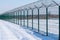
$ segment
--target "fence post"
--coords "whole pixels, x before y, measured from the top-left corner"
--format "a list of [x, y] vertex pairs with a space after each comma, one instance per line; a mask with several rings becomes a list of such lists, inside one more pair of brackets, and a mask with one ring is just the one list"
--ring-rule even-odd
[[21, 12], [19, 10], [19, 21], [20, 19], [19, 23], [21, 27]]
[[38, 9], [38, 33], [39, 31], [39, 7]]
[[59, 7], [59, 40], [60, 40], [60, 5]]
[[23, 14], [24, 14], [23, 16], [24, 18], [23, 17], [24, 23], [23, 27], [24, 25], [25, 27], [25, 10], [23, 10]]
[[27, 29], [28, 27], [28, 9], [27, 11]]
[[20, 24], [20, 10], [19, 12], [19, 26]]
[[32, 30], [33, 28], [33, 9], [31, 9], [32, 11]]
[[16, 25], [17, 23], [17, 11], [16, 13]]
[[22, 25], [22, 11], [20, 11], [20, 25]]
[[15, 13], [15, 25], [16, 23], [16, 11]]
[[18, 26], [19, 24], [19, 12], [18, 10], [17, 16], [18, 22]]
[[46, 36], [48, 36], [48, 7], [46, 7]]
[[17, 25], [18, 23], [18, 10], [17, 12]]
[[22, 19], [23, 21], [23, 13], [21, 11], [22, 18], [21, 23], [22, 21], [22, 26], [23, 26], [23, 22]]

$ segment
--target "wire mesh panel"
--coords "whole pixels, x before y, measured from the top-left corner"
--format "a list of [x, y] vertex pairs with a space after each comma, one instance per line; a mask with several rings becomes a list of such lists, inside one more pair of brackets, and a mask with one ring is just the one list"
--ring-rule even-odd
[[17, 16], [18, 12], [16, 12], [16, 25], [18, 23], [18, 19]]
[[22, 26], [24, 26], [24, 18], [23, 20], [24, 16], [24, 11], [22, 11]]
[[31, 8], [28, 12], [28, 27], [32, 29], [32, 11]]
[[15, 24], [16, 22], [16, 12], [14, 12]]
[[15, 12], [13, 12], [13, 18], [15, 24]]
[[16, 13], [16, 24], [18, 24], [18, 10]]
[[54, 7], [49, 7], [48, 10], [48, 15], [49, 13], [48, 18], [48, 35], [53, 37], [57, 40], [59, 36], [58, 37], [59, 31], [59, 7], [57, 6], [52, 6]]
[[39, 33], [44, 34], [42, 35], [46, 35], [46, 8], [44, 7], [42, 8], [40, 8], [39, 13]]
[[13, 23], [15, 22], [14, 13], [13, 11], [12, 14], [11, 13], [12, 17]]
[[18, 21], [19, 23], [18, 24], [20, 25], [20, 12], [19, 10], [18, 17]]
[[15, 14], [15, 25], [16, 23], [16, 19], [17, 21], [16, 16], [16, 11]]
[[12, 11], [9, 15], [10, 15], [10, 22], [12, 22], [13, 24], [14, 21], [12, 17], [13, 15]]
[[22, 12], [21, 10], [19, 14], [20, 14], [19, 18], [20, 16], [20, 25], [22, 25]]
[[11, 11], [11, 15], [10, 15], [12, 23], [14, 22], [13, 17], [12, 19], [13, 13]]
[[11, 13], [9, 13], [9, 18], [11, 23], [12, 22], [11, 17]]
[[18, 26], [19, 24], [19, 10], [18, 12]]
[[22, 21], [21, 19], [22, 25], [23, 27], [23, 11], [21, 11]]
[[25, 26], [27, 26], [27, 10], [25, 10]]
[[34, 31], [38, 32], [38, 11], [36, 7], [33, 11], [33, 27]]
[[[8, 16], [6, 17], [8, 17], [7, 21], [11, 21], [9, 19], [9, 13], [7, 14]], [[5, 17], [4, 20], [6, 20]]]
[[25, 10], [23, 10], [23, 26], [25, 26]]

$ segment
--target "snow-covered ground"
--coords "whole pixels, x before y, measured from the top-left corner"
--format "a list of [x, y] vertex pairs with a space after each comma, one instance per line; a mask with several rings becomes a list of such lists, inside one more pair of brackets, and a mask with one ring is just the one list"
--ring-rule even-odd
[[[52, 36], [51, 37], [56, 39], [57, 40], [59, 36], [59, 20], [57, 19], [49, 19], [48, 22], [48, 36]], [[39, 22], [39, 33], [44, 34], [42, 35], [46, 35], [46, 30], [47, 32], [46, 27], [46, 20], [42, 19], [40, 19]], [[38, 27], [38, 20], [34, 19], [33, 22], [33, 28], [36, 29], [37, 29], [37, 30], [33, 30], [35, 31], [38, 31]], [[29, 24], [28, 22], [28, 27], [32, 27], [32, 20], [28, 20]], [[27, 24], [25, 20], [25, 26]]]
[[[1, 20], [0, 21], [0, 40], [38, 40], [38, 39], [27, 33], [24, 29], [19, 26], [15, 24], [11, 23]], [[39, 40], [40, 40], [40, 39], [39, 38]]]
[[[37, 40], [58, 40], [59, 33], [58, 29], [59, 31], [59, 20], [57, 19], [49, 19], [48, 22], [48, 36], [42, 36], [42, 35], [35, 32], [36, 31], [38, 30], [31, 31], [26, 28], [23, 30], [28, 31], [26, 32], [32, 35], [32, 36], [37, 38]], [[39, 24], [40, 22], [39, 26], [40, 28], [39, 27], [40, 33], [41, 33], [45, 35], [46, 33], [46, 20], [41, 20], [40, 18], [39, 22], [40, 20]], [[38, 20], [34, 19], [33, 22], [33, 27], [34, 29], [38, 29]], [[28, 26], [29, 28], [32, 27], [32, 20], [28, 20], [29, 24], [28, 22]], [[16, 22], [18, 23], [18, 19], [17, 21], [14, 19], [12, 19], [9, 21]], [[25, 26], [27, 26], [27, 20], [25, 20]], [[19, 19], [19, 23], [20, 25], [20, 21]], [[11, 25], [9, 24], [11, 27], [12, 24]], [[14, 26], [13, 28], [15, 28]], [[23, 25], [23, 22], [22, 23]], [[12, 30], [12, 27], [11, 28]], [[22, 29], [23, 29], [23, 28], [22, 27]], [[20, 29], [19, 28], [19, 30], [20, 30]], [[14, 32], [14, 31], [13, 30], [13, 32]], [[25, 33], [24, 32], [24, 34], [25, 34]], [[28, 40], [29, 40], [29, 39], [28, 38]], [[9, 27], [9, 28], [10, 28], [10, 27]]]

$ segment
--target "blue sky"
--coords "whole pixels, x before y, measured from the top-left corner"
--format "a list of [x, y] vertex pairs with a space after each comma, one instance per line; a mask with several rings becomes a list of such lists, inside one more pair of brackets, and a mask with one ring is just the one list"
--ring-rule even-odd
[[[38, 0], [0, 0], [0, 14], [5, 12], [6, 11], [19, 7], [23, 5], [25, 5], [36, 1]], [[60, 0], [56, 0], [54, 1], [60, 2]]]
[[25, 5], [36, 1], [38, 0], [0, 0], [0, 14], [5, 12], [6, 11], [13, 9], [17, 7], [19, 7], [23, 5]]

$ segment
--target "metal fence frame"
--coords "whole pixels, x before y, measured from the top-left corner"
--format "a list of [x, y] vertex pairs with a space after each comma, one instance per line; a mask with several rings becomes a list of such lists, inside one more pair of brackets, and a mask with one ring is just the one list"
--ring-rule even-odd
[[[17, 18], [18, 15], [18, 20], [16, 18], [14, 23], [16, 22], [16, 24], [21, 25], [21, 26], [25, 26], [25, 9], [24, 10], [20, 10], [16, 12], [16, 11], [12, 13], [17, 15], [13, 17]], [[48, 7], [46, 7], [46, 36], [48, 36]], [[34, 8], [29, 8], [29, 9], [26, 9], [27, 12], [27, 15], [26, 16], [27, 16], [27, 28], [30, 28], [28, 27], [28, 12], [29, 10], [32, 10], [31, 14], [32, 13], [32, 31], [34, 26], [33, 26], [33, 10], [34, 10]], [[39, 11], [41, 7], [38, 8], [38, 7], [34, 7], [37, 8], [38, 11], [38, 34], [40, 30], [39, 29], [40, 26], [39, 26]], [[60, 6], [58, 6], [59, 7], [59, 40], [60, 40]], [[24, 19], [23, 19], [23, 15], [24, 15]], [[7, 14], [10, 15], [10, 13]], [[10, 16], [7, 17], [10, 18]], [[19, 14], [21, 15], [19, 16]], [[24, 20], [23, 22], [22, 20]], [[19, 22], [21, 23], [19, 24]], [[22, 16], [22, 17], [19, 17]], [[20, 18], [20, 21], [19, 21]], [[24, 11], [22, 12], [22, 11]], [[18, 23], [17, 22], [18, 22]]]

